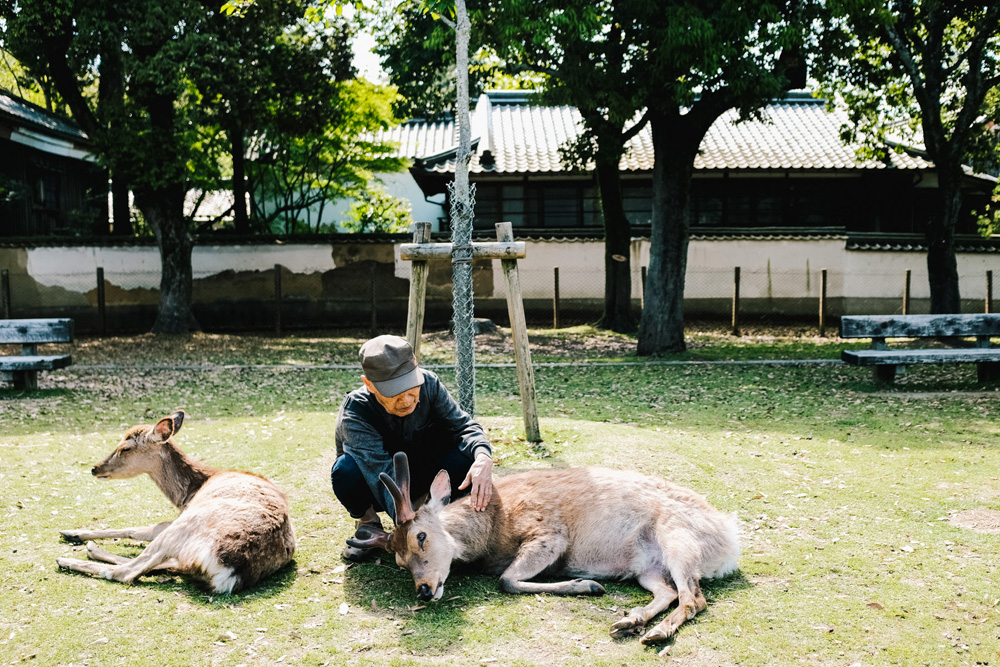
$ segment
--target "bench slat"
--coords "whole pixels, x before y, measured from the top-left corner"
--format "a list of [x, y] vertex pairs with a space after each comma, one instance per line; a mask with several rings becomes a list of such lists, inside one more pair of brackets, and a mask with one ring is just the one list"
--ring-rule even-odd
[[845, 338], [870, 338], [874, 337], [905, 338], [952, 336], [1000, 336], [1000, 314], [985, 314], [900, 315], [845, 316], [841, 318], [840, 337]]
[[72, 364], [71, 355], [41, 355], [39, 356], [4, 356], [0, 357], [0, 371], [7, 372], [39, 370], [52, 370], [66, 367]]
[[946, 363], [969, 363], [1000, 362], [1000, 348], [987, 349], [979, 348], [960, 348], [958, 349], [887, 350], [843, 350], [841, 357], [843, 361], [849, 364], [861, 366], [896, 365], [905, 365], [925, 363], [941, 364]]
[[67, 343], [73, 341], [74, 328], [72, 318], [54, 318], [52, 319], [16, 319], [0, 320], [0, 344], [47, 343]]

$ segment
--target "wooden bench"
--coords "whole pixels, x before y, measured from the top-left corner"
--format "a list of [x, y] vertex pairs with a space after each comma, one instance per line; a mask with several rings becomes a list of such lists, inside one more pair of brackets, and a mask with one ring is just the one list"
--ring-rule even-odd
[[38, 388], [37, 379], [39, 371], [52, 370], [69, 366], [72, 362], [70, 355], [38, 355], [37, 346], [41, 343], [67, 343], [73, 341], [74, 328], [72, 319], [9, 319], [0, 321], [0, 344], [19, 344], [23, 347], [20, 356], [0, 356], [0, 378], [13, 383], [15, 388], [33, 390]]
[[[840, 333], [841, 338], [872, 338], [871, 350], [842, 350], [841, 360], [852, 365], [872, 367], [876, 383], [888, 384], [893, 382], [897, 372], [912, 364], [977, 363], [979, 382], [1000, 379], [1000, 348], [991, 347], [990, 337], [1000, 336], [1000, 314], [938, 315], [845, 316], [841, 318]], [[976, 337], [975, 347], [912, 349], [890, 349], [885, 342], [889, 338], [951, 338], [955, 337]]]

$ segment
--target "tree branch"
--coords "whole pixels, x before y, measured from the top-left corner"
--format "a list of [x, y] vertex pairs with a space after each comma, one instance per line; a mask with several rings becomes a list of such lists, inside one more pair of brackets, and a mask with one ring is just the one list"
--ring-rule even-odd
[[650, 120], [651, 111], [647, 108], [642, 117], [632, 126], [627, 130], [622, 133], [622, 143], [624, 144], [628, 142], [637, 135]]

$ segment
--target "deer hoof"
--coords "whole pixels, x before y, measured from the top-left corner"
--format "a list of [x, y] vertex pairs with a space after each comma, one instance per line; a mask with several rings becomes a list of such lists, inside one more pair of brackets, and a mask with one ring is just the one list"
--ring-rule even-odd
[[645, 645], [658, 645], [667, 642], [671, 638], [672, 633], [669, 634], [658, 626], [641, 638], [641, 643]]
[[82, 543], [83, 541], [80, 536], [83, 531], [79, 530], [59, 530], [64, 539], [76, 543]]
[[575, 594], [601, 596], [605, 594], [605, 590], [603, 586], [597, 582], [592, 580], [576, 579], [573, 582], [578, 585], [579, 592]]
[[632, 616], [628, 616], [612, 625], [610, 632], [611, 637], [615, 639], [622, 639], [640, 634], [644, 629], [645, 625], [640, 619]]

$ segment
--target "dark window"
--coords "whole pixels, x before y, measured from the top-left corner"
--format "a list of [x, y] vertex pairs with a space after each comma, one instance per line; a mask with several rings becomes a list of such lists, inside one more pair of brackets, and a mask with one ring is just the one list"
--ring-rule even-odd
[[626, 217], [631, 225], [642, 226], [647, 226], [651, 224], [652, 210], [652, 186], [630, 186], [622, 188], [623, 200], [623, 206]]

